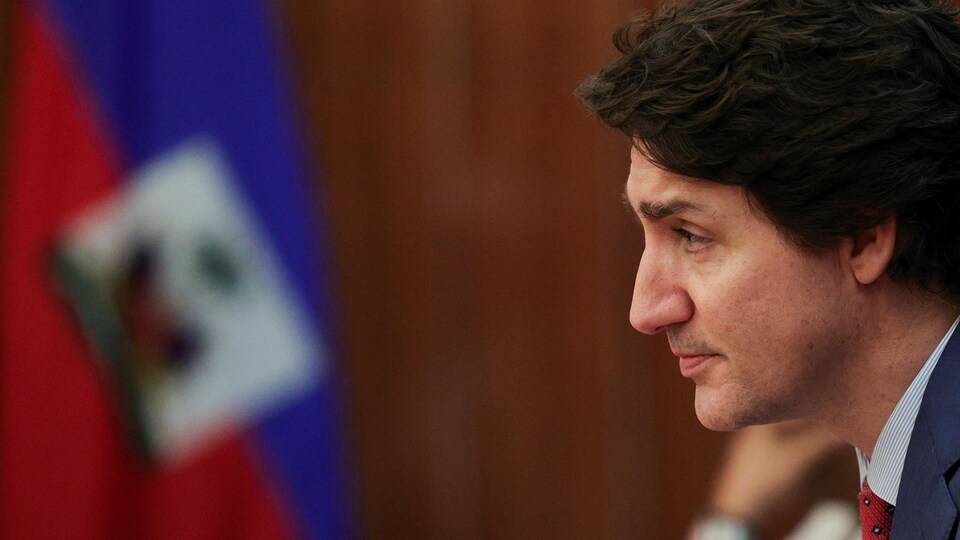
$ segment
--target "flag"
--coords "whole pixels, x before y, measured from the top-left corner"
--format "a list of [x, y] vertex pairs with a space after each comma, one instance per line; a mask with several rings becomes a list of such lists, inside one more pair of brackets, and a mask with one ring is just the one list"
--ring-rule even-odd
[[350, 536], [350, 509], [330, 332], [332, 320], [318, 237], [319, 223], [290, 98], [288, 76], [269, 3], [253, 0], [37, 0], [24, 2], [17, 12], [10, 116], [10, 177], [6, 187], [0, 292], [0, 537], [13, 539], [192, 538], [342, 538]]

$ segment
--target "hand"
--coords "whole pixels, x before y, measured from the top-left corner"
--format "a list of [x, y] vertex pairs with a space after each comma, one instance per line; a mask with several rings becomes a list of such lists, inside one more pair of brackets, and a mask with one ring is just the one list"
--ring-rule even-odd
[[717, 481], [709, 506], [713, 512], [741, 519], [753, 523], [760, 523], [777, 507], [790, 501], [792, 495], [807, 484], [814, 469], [835, 450], [845, 447], [844, 443], [818, 425], [810, 422], [793, 421], [783, 423], [745, 428], [733, 435], [729, 443], [717, 477]]

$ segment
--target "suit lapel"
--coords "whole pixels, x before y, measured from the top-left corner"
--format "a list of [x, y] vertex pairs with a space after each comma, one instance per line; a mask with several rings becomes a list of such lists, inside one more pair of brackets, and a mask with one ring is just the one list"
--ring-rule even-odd
[[898, 495], [891, 536], [891, 540], [915, 540], [919, 538], [926, 540], [942, 540], [949, 537], [957, 518], [957, 508], [948, 489], [933, 446], [928, 425], [919, 418], [914, 428], [905, 463]]
[[891, 540], [922, 538], [926, 540], [941, 540], [947, 538], [955, 528], [958, 511], [944, 475], [960, 460], [960, 424], [957, 419], [960, 407], [960, 351], [960, 331], [954, 333], [943, 352], [928, 382], [907, 451], [898, 495]]

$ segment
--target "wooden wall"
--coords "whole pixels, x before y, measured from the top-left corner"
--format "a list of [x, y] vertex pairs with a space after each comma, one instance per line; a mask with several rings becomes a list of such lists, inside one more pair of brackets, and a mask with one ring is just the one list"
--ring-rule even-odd
[[4, 201], [2, 196], [6, 179], [6, 165], [8, 133], [7, 125], [9, 116], [8, 97], [10, 65], [12, 57], [12, 27], [11, 23], [13, 7], [13, 0], [0, 0], [0, 210]]
[[534, 1], [448, 0], [317, 2], [289, 0], [284, 4], [302, 96], [323, 174], [320, 181], [334, 249], [346, 353], [341, 363], [347, 391], [359, 512], [365, 538], [679, 538], [702, 497], [691, 485], [708, 477], [722, 438], [700, 427], [693, 413], [692, 385], [683, 379], [662, 341], [641, 338], [628, 326], [627, 313], [642, 238], [619, 201], [629, 162], [626, 142], [582, 111], [572, 94], [575, 85], [613, 55], [610, 33], [644, 2], [613, 0]]

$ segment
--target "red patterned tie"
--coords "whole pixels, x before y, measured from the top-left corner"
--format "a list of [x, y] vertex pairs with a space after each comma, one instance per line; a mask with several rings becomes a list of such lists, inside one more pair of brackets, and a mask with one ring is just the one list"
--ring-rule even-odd
[[859, 504], [862, 526], [862, 539], [867, 540], [889, 540], [891, 527], [893, 519], [894, 507], [873, 493], [866, 481], [863, 482], [863, 490], [859, 495]]

